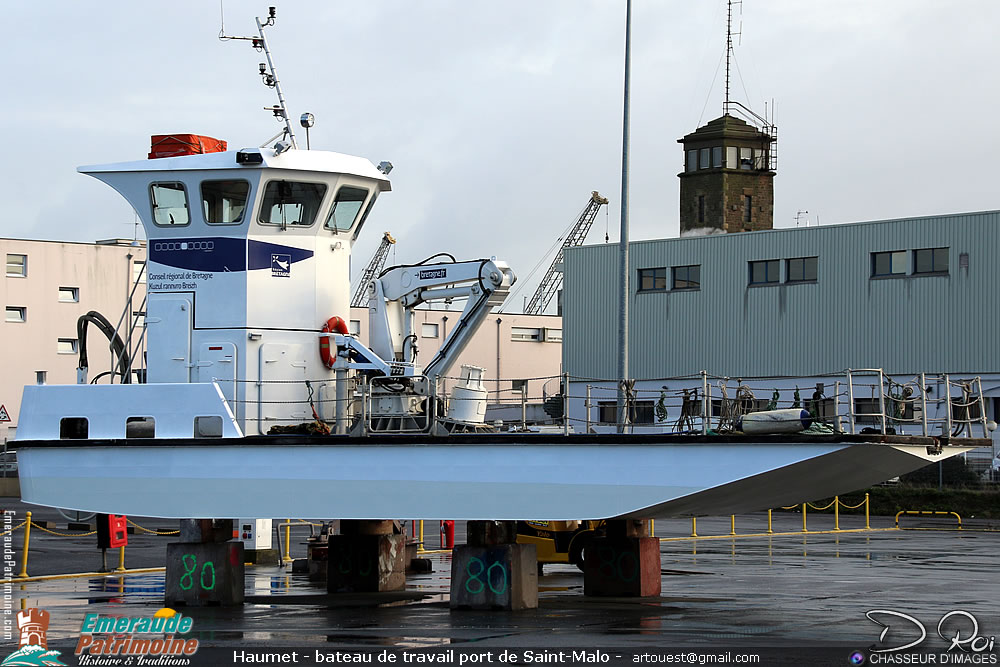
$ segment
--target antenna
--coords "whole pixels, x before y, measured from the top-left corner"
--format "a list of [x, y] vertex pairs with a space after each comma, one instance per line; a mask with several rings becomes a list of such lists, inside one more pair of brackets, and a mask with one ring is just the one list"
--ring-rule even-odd
[[[733, 48], [732, 38], [733, 34], [732, 27], [732, 12], [733, 0], [727, 0], [727, 19], [726, 42], [726, 61], [725, 84], [725, 98], [723, 108], [724, 115], [729, 114], [730, 102], [731, 59]], [[742, 5], [742, 0], [737, 0], [736, 4]], [[742, 30], [740, 26], [740, 30], [736, 34], [741, 36]]]
[[249, 37], [226, 35], [224, 25], [224, 14], [222, 14], [222, 4], [220, 0], [220, 12], [222, 23], [219, 39], [224, 41], [231, 40], [243, 40], [250, 41], [254, 49], [265, 54], [266, 63], [258, 63], [258, 73], [265, 85], [275, 90], [278, 100], [278, 104], [264, 109], [272, 112], [273, 116], [284, 123], [284, 129], [278, 136], [287, 137], [290, 143], [287, 147], [298, 148], [291, 122], [288, 115], [286, 102], [280, 87], [280, 83], [266, 39], [264, 28], [275, 25], [276, 11], [274, 6], [269, 6], [267, 19], [263, 21], [259, 17], [255, 18], [259, 37]]

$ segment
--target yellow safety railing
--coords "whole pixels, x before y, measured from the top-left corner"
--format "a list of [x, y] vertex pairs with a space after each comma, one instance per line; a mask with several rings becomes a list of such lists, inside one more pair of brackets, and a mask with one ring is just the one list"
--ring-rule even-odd
[[[817, 511], [823, 511], [833, 508], [834, 512], [834, 532], [841, 532], [840, 521], [840, 508], [851, 509], [865, 508], [865, 530], [871, 530], [870, 517], [870, 496], [866, 492], [864, 500], [856, 505], [849, 505], [841, 501], [838, 496], [822, 507], [806, 502], [794, 505], [780, 507], [784, 510], [800, 510], [802, 515], [802, 528], [799, 532], [804, 533], [815, 532], [808, 529], [808, 513], [807, 508]], [[697, 517], [691, 517], [691, 529], [690, 538], [711, 537], [723, 537], [721, 536], [699, 536], [697, 530]], [[765, 534], [770, 535], [775, 533], [773, 526], [773, 509], [768, 509], [767, 514], [767, 529]], [[740, 535], [736, 532], [736, 515], [730, 515], [731, 519], [729, 537], [736, 537]], [[662, 538], [666, 539], [688, 539], [686, 538]]]
[[900, 529], [899, 520], [901, 515], [928, 516], [954, 516], [957, 520], [957, 530], [962, 530], [963, 528], [961, 516], [958, 513], [949, 511], [907, 511], [899, 511], [895, 516], [895, 528]]

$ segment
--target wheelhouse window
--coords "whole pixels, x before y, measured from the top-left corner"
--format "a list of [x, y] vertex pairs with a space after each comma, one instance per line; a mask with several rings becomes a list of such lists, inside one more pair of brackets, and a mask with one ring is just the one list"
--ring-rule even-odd
[[203, 181], [201, 185], [202, 207], [205, 220], [207, 224], [237, 224], [242, 223], [246, 207], [250, 188], [249, 182], [241, 179], [235, 180], [211, 180]]
[[287, 181], [280, 180], [267, 182], [258, 219], [261, 223], [268, 224], [303, 226], [311, 226], [314, 222], [327, 188], [326, 184]]
[[190, 219], [186, 189], [183, 183], [177, 182], [162, 182], [150, 184], [150, 197], [154, 223], [158, 226], [185, 226], [190, 223]]
[[776, 284], [780, 282], [780, 265], [779, 260], [766, 260], [762, 261], [755, 261], [749, 262], [749, 285], [761, 285]]
[[786, 282], [790, 283], [813, 282], [817, 282], [817, 273], [818, 257], [804, 257], [802, 258], [794, 258], [786, 260]]
[[345, 231], [350, 229], [353, 225], [363, 204], [369, 193], [366, 189], [344, 186], [338, 190], [325, 228], [337, 231]]
[[940, 248], [918, 249], [913, 251], [914, 267], [913, 274], [947, 274], [949, 261], [949, 247]]
[[11, 277], [26, 277], [27, 256], [23, 254], [7, 254], [6, 259], [6, 276]]
[[889, 252], [876, 252], [871, 254], [872, 262], [872, 277], [902, 276], [906, 274], [906, 251], [891, 251]]
[[688, 266], [682, 266], [672, 267], [672, 290], [700, 289], [700, 265], [690, 265]]

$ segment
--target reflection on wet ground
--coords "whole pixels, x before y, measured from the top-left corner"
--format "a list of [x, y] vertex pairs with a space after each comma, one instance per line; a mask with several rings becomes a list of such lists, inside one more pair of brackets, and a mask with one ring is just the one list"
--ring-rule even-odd
[[[206, 646], [307, 645], [347, 647], [528, 646], [653, 646], [774, 645], [854, 642], [867, 647], [877, 639], [879, 629], [864, 616], [869, 609], [893, 609], [913, 615], [932, 628], [942, 615], [958, 607], [978, 616], [984, 635], [1000, 635], [1000, 621], [996, 614], [1000, 580], [995, 575], [1000, 533], [892, 532], [824, 533], [661, 543], [662, 597], [650, 599], [589, 598], [582, 596], [583, 576], [571, 565], [548, 565], [540, 580], [539, 609], [510, 613], [449, 610], [450, 553], [430, 553], [433, 572], [408, 576], [406, 591], [374, 595], [329, 595], [305, 576], [274, 567], [248, 567], [244, 607], [184, 608], [183, 613], [195, 619], [194, 633]], [[76, 641], [84, 613], [150, 615], [163, 606], [163, 573], [28, 582], [13, 585], [13, 606], [42, 607], [51, 613], [49, 636], [52, 642]], [[712, 528], [711, 520], [700, 520], [699, 531]], [[728, 532], [728, 519], [719, 521], [718, 530]], [[670, 528], [657, 521], [658, 532]]]

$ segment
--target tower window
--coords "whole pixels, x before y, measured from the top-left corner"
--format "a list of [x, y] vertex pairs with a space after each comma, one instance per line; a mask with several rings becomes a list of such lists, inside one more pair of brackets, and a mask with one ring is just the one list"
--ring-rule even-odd
[[817, 278], [817, 271], [818, 257], [804, 257], [802, 258], [794, 258], [786, 260], [786, 282], [791, 283], [816, 282]]
[[914, 274], [947, 274], [949, 261], [949, 248], [940, 248], [918, 249], [913, 251], [914, 259]]
[[726, 148], [726, 167], [730, 169], [736, 169], [740, 166], [738, 164], [737, 151], [737, 147], [730, 146]]
[[712, 167], [722, 167], [722, 147], [712, 147]]
[[711, 167], [710, 159], [710, 148], [701, 148], [700, 151], [700, 169], [706, 169]]
[[780, 265], [779, 260], [766, 260], [762, 261], [753, 261], [749, 262], [749, 285], [761, 285], [776, 284], [780, 282]]
[[739, 168], [741, 169], [750, 170], [753, 165], [753, 149], [744, 147], [739, 149], [740, 157], [740, 163]]
[[697, 150], [687, 150], [687, 160], [686, 171], [691, 172], [697, 170], [698, 166], [698, 154]]
[[743, 220], [744, 223], [750, 223], [752, 220], [752, 195], [744, 195]]
[[705, 195], [698, 195], [698, 223], [705, 223]]

